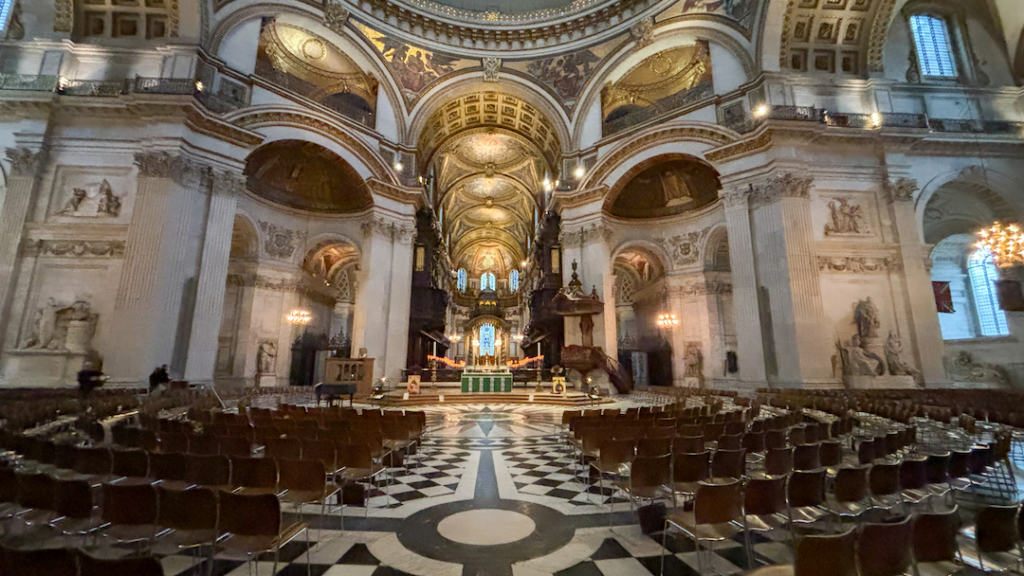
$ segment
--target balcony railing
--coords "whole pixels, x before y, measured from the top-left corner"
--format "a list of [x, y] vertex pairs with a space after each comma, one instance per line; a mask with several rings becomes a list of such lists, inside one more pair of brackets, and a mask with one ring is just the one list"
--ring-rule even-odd
[[704, 83], [689, 90], [682, 91], [658, 101], [657, 104], [633, 111], [604, 124], [604, 135], [610, 135], [630, 127], [638, 125], [681, 108], [686, 107], [714, 96], [713, 86], [709, 83]]
[[130, 93], [130, 84], [129, 80], [111, 81], [85, 80], [61, 80], [58, 86], [58, 92], [64, 95], [75, 96], [102, 97], [114, 97]]
[[39, 91], [46, 91], [51, 92], [57, 89], [59, 79], [57, 76], [12, 74], [0, 73], [0, 90]]
[[196, 90], [196, 84], [195, 80], [188, 78], [165, 78], [137, 77], [136, 76], [132, 90], [137, 93], [184, 95], [193, 94]]

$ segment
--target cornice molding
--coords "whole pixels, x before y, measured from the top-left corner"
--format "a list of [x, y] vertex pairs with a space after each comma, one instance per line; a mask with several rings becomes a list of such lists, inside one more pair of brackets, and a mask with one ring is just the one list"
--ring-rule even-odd
[[554, 196], [557, 202], [558, 209], [561, 210], [576, 208], [604, 198], [610, 190], [605, 184], [591, 189], [556, 192]]
[[381, 181], [375, 178], [371, 178], [366, 181], [369, 191], [373, 194], [382, 196], [403, 204], [413, 205], [419, 208], [423, 206], [423, 195], [420, 189], [400, 186]]

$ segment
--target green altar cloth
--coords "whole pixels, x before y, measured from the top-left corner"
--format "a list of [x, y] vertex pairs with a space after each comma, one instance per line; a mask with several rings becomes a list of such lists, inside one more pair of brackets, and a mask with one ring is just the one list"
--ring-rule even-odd
[[474, 392], [511, 392], [513, 379], [512, 374], [508, 373], [463, 373], [461, 377], [461, 390], [463, 393]]

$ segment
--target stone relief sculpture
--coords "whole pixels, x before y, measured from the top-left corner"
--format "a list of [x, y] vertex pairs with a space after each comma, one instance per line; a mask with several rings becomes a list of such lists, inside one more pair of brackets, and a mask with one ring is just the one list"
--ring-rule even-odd
[[888, 366], [889, 374], [895, 376], [911, 376], [916, 377], [921, 373], [903, 359], [902, 340], [890, 331], [888, 337], [885, 342], [884, 347], [886, 362]]
[[701, 343], [697, 342], [686, 342], [684, 351], [685, 371], [685, 376], [700, 378], [702, 375], [702, 366], [703, 360], [701, 350]]
[[492, 57], [482, 58], [482, 64], [484, 75], [484, 82], [499, 82], [499, 71], [501, 67], [501, 59]]
[[121, 198], [113, 193], [112, 185], [104, 179], [101, 183], [89, 185], [83, 188], [74, 188], [71, 196], [57, 214], [62, 216], [93, 217], [102, 216], [119, 217], [122, 204]]
[[283, 259], [290, 258], [295, 252], [297, 243], [301, 243], [305, 238], [305, 232], [298, 232], [282, 227], [270, 222], [259, 220], [259, 227], [264, 235], [264, 250], [270, 256]]
[[854, 376], [880, 376], [885, 374], [885, 364], [883, 359], [873, 352], [864, 348], [860, 336], [856, 334], [842, 348], [843, 374]]
[[90, 304], [84, 300], [78, 299], [69, 305], [60, 303], [51, 297], [37, 311], [35, 320], [29, 333], [23, 342], [22, 349], [31, 350], [47, 350], [77, 353], [85, 353], [91, 351], [91, 341], [98, 315], [92, 312]]
[[830, 221], [826, 224], [824, 229], [825, 235], [867, 234], [862, 207], [858, 205], [851, 204], [848, 198], [837, 198], [829, 202]]
[[982, 384], [993, 384], [999, 386], [1009, 386], [1009, 378], [1005, 369], [1001, 366], [981, 363], [976, 361], [968, 351], [959, 351], [945, 359], [946, 368], [952, 380], [956, 382], [962, 382]]
[[857, 335], [862, 339], [877, 338], [880, 325], [879, 314], [877, 307], [872, 302], [870, 296], [864, 300], [860, 301], [855, 305], [854, 312], [854, 322], [857, 327]]
[[257, 354], [257, 374], [271, 374], [275, 373], [276, 367], [276, 343], [271, 340], [264, 340], [259, 343]]

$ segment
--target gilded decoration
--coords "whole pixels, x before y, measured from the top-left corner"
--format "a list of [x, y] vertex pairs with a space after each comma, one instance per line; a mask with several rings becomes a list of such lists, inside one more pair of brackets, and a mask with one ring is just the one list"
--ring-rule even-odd
[[346, 101], [347, 105], [369, 110], [372, 114], [376, 106], [378, 83], [374, 78], [361, 70], [344, 52], [324, 38], [298, 27], [270, 21], [262, 30], [259, 45], [258, 59], [263, 65], [272, 67], [277, 72], [289, 75], [298, 81], [286, 81], [285, 85], [320, 103], [327, 103], [337, 100]]
[[780, 62], [782, 67], [798, 71], [808, 71], [862, 75], [867, 71], [876, 71], [873, 61], [876, 57], [880, 60], [881, 46], [884, 42], [884, 32], [888, 30], [888, 18], [895, 0], [830, 0], [822, 2], [801, 0], [791, 0], [788, 5], [782, 35]]
[[657, 24], [677, 18], [683, 17], [701, 19], [711, 19], [725, 22], [741, 31], [746, 37], [750, 38], [755, 17], [757, 16], [758, 4], [757, 0], [681, 0], [671, 7], [657, 15], [655, 19]]
[[505, 68], [533, 77], [552, 92], [562, 103], [566, 110], [570, 110], [575, 106], [577, 98], [588, 81], [606, 57], [631, 38], [630, 34], [626, 33], [594, 46], [551, 57], [502, 63]]
[[407, 105], [412, 106], [429, 86], [441, 78], [458, 70], [479, 66], [479, 61], [441, 54], [421, 47], [412, 46], [399, 39], [373, 29], [359, 22], [354, 22], [354, 27], [364, 35], [383, 57], [402, 90], [403, 96]]
[[620, 79], [605, 86], [602, 92], [602, 114], [606, 122], [617, 116], [639, 108], [660, 107], [662, 112], [670, 111], [675, 105], [667, 100], [674, 95], [694, 89], [703, 85], [710, 86], [712, 82], [712, 69], [708, 43], [701, 41], [692, 45], [673, 48], [650, 56], [630, 70]]
[[699, 162], [685, 159], [674, 159], [660, 162], [644, 169], [626, 182], [617, 192], [613, 192], [613, 199], [608, 209], [612, 215], [625, 218], [650, 218], [670, 216], [701, 208], [717, 200], [718, 192], [721, 187], [717, 174], [713, 169]]
[[314, 211], [334, 213], [357, 212], [372, 206], [372, 200], [366, 184], [355, 170], [336, 154], [316, 144], [293, 140], [282, 140], [265, 145], [252, 153], [247, 160], [245, 171], [249, 190], [268, 200], [296, 208]]
[[518, 97], [497, 92], [483, 92], [467, 95], [449, 102], [435, 112], [427, 121], [418, 143], [418, 148], [422, 150], [435, 150], [450, 137], [467, 129], [482, 127], [501, 127], [520, 134], [538, 147], [549, 164], [554, 165], [561, 156], [561, 146], [552, 123], [541, 111]]

